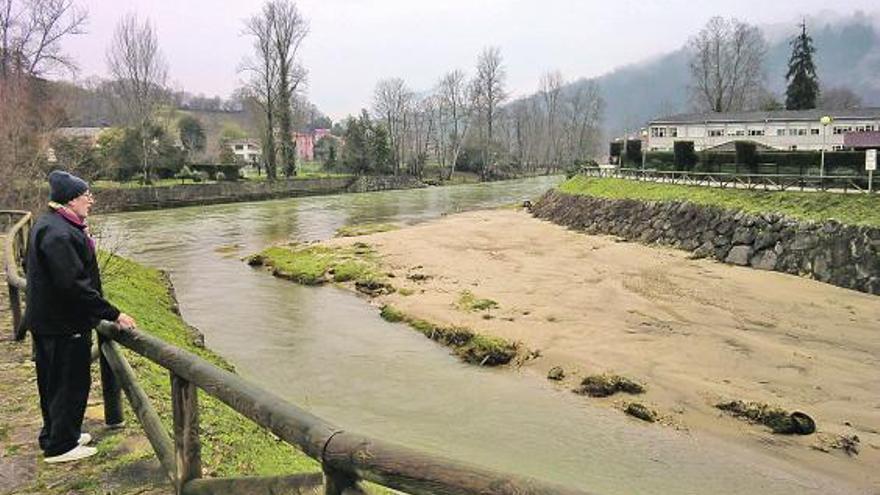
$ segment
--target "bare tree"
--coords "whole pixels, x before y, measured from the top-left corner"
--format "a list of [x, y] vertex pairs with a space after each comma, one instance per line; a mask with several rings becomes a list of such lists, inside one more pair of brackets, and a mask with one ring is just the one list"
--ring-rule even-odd
[[443, 179], [450, 180], [455, 172], [456, 164], [469, 130], [473, 112], [472, 99], [470, 92], [471, 88], [466, 81], [466, 76], [463, 71], [455, 70], [443, 75], [438, 86], [438, 136], [441, 167], [449, 171]]
[[764, 77], [763, 66], [766, 49], [766, 44], [760, 30], [756, 27], [734, 19], [727, 20], [721, 17], [713, 17], [701, 31], [688, 42], [692, 52], [690, 67], [692, 78], [692, 91], [697, 106], [716, 112], [723, 112], [747, 109], [761, 89]]
[[388, 133], [392, 155], [393, 168], [395, 175], [399, 173], [401, 166], [405, 161], [404, 137], [408, 131], [410, 123], [410, 112], [415, 99], [415, 95], [401, 78], [390, 78], [378, 81], [374, 91], [373, 102], [374, 112], [381, 117]]
[[493, 169], [494, 159], [492, 149], [494, 141], [494, 126], [500, 104], [506, 99], [505, 82], [506, 74], [502, 62], [501, 53], [499, 47], [486, 47], [479, 56], [477, 66], [477, 73], [472, 83], [472, 96], [481, 124], [481, 133], [483, 164], [481, 175], [485, 178], [487, 173]]
[[307, 72], [297, 59], [298, 52], [302, 42], [308, 33], [308, 24], [299, 12], [295, 3], [289, 0], [272, 0], [264, 7], [264, 12], [271, 11], [269, 17], [272, 21], [272, 41], [277, 69], [277, 102], [279, 115], [278, 119], [282, 162], [286, 176], [295, 175], [296, 150], [293, 141], [292, 117], [294, 96], [306, 79]]
[[76, 67], [72, 59], [61, 51], [61, 40], [71, 35], [82, 34], [87, 17], [87, 11], [75, 5], [72, 0], [0, 0], [0, 77], [4, 78], [13, 71], [34, 76], [40, 76], [57, 69], [74, 71]]
[[546, 138], [545, 145], [544, 164], [548, 173], [552, 167], [557, 165], [559, 149], [558, 136], [558, 124], [560, 100], [560, 96], [564, 82], [561, 72], [557, 71], [548, 72], [541, 76], [539, 87], [539, 93], [544, 104], [546, 116]]
[[262, 158], [267, 177], [273, 181], [277, 176], [277, 152], [275, 140], [276, 100], [276, 92], [278, 77], [277, 59], [274, 55], [272, 34], [274, 10], [266, 4], [260, 14], [253, 16], [245, 21], [245, 33], [253, 37], [254, 57], [244, 59], [241, 70], [250, 73], [251, 77], [245, 92], [261, 109], [263, 118], [260, 126], [263, 132], [262, 147]]
[[824, 110], [848, 110], [861, 107], [862, 103], [862, 98], [851, 89], [844, 86], [837, 86], [839, 87], [823, 88], [821, 91], [817, 103], [817, 108]]
[[112, 41], [107, 53], [107, 63], [113, 79], [114, 92], [128, 124], [139, 129], [142, 147], [142, 170], [144, 183], [150, 182], [150, 156], [149, 136], [154, 120], [154, 114], [166, 99], [167, 64], [160, 51], [156, 32], [149, 20], [141, 22], [135, 14], [128, 14], [118, 24]]
[[284, 173], [289, 176], [295, 174], [296, 149], [293, 140], [293, 113], [297, 92], [305, 82], [307, 73], [297, 57], [302, 42], [308, 33], [308, 25], [297, 9], [296, 4], [288, 0], [271, 0], [264, 4], [260, 12], [245, 21], [245, 34], [254, 38], [254, 56], [246, 58], [240, 69], [251, 74], [247, 89], [261, 108], [264, 116], [262, 126], [264, 134], [262, 142], [264, 164], [269, 180], [277, 178], [277, 155], [280, 150]]
[[0, 0], [0, 151], [0, 176], [6, 181], [0, 189], [0, 203], [9, 207], [34, 208], [43, 200], [39, 188], [32, 186], [42, 175], [44, 136], [60, 123], [62, 116], [57, 107], [54, 94], [49, 91], [48, 84], [40, 77], [57, 70], [75, 71], [73, 60], [61, 51], [62, 41], [70, 36], [82, 33], [87, 13], [69, 0]]

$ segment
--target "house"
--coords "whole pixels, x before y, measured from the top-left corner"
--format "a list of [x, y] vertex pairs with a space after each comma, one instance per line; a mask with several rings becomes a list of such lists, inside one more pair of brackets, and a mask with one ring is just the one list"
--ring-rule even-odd
[[297, 156], [298, 159], [304, 161], [313, 161], [315, 158], [314, 151], [316, 143], [323, 137], [330, 135], [330, 129], [315, 129], [308, 132], [295, 132], [294, 137], [296, 146]]
[[242, 139], [238, 139], [230, 140], [227, 144], [232, 150], [235, 155], [237, 160], [245, 164], [252, 165], [259, 163], [262, 153], [262, 148], [261, 143], [258, 139], [248, 138], [244, 138]]
[[97, 126], [93, 127], [60, 127], [51, 132], [51, 134], [44, 137], [45, 147], [45, 156], [47, 161], [51, 163], [57, 162], [55, 150], [51, 145], [51, 141], [56, 138], [69, 139], [75, 139], [83, 142], [92, 147], [96, 147], [100, 134], [110, 128], [105, 126]]
[[659, 118], [649, 122], [646, 132], [647, 149], [653, 151], [673, 151], [674, 141], [692, 141], [696, 151], [716, 148], [725, 149], [734, 141], [747, 140], [774, 150], [840, 150], [852, 148], [853, 134], [880, 132], [880, 108], [865, 108], [859, 109], [830, 111], [826, 110], [762, 111], [716, 113], [712, 112], [683, 114]]

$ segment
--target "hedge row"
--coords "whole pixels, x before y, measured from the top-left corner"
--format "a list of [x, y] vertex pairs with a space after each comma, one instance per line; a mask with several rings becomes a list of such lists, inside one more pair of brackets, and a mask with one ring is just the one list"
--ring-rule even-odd
[[[781, 151], [765, 152], [743, 149], [739, 160], [736, 152], [695, 152], [695, 158], [688, 156], [688, 151], [683, 146], [678, 161], [674, 152], [666, 151], [648, 151], [645, 157], [645, 168], [660, 170], [682, 170], [721, 173], [749, 173], [818, 175], [820, 171], [820, 153], [815, 151]], [[825, 175], [865, 175], [865, 151], [834, 151], [825, 153]], [[637, 159], [625, 159], [625, 165], [641, 168], [641, 156]]]

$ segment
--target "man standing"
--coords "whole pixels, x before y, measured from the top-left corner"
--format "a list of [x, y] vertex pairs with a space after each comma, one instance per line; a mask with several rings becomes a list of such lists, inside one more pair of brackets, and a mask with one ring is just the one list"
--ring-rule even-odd
[[136, 324], [131, 317], [119, 311], [103, 297], [94, 241], [89, 235], [86, 219], [94, 202], [87, 183], [78, 177], [62, 171], [53, 171], [49, 176], [50, 194], [49, 211], [37, 220], [30, 234], [25, 267], [27, 275], [26, 310], [24, 324], [33, 334], [38, 385], [43, 422], [39, 443], [47, 463], [74, 461], [95, 455], [97, 449], [85, 446], [91, 439], [90, 435], [81, 431], [91, 380], [90, 374], [92, 329], [102, 320], [115, 321], [121, 328], [133, 328]]

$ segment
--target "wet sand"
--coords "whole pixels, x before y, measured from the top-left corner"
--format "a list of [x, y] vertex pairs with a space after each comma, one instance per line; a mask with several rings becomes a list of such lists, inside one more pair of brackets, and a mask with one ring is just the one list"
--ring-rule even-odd
[[[551, 367], [562, 366], [567, 376], [558, 386], [564, 394], [588, 374], [614, 372], [645, 383], [648, 392], [635, 398], [619, 394], [605, 399], [583, 397], [584, 401], [620, 408], [631, 399], [649, 405], [661, 415], [661, 422], [647, 427], [677, 428], [685, 435], [712, 434], [875, 491], [880, 487], [880, 366], [880, 298], [789, 275], [726, 265], [708, 260], [690, 260], [685, 251], [621, 242], [612, 237], [583, 235], [535, 218], [523, 211], [491, 210], [454, 215], [397, 231], [327, 241], [339, 245], [365, 241], [379, 252], [384, 268], [395, 275], [394, 286], [414, 291], [408, 296], [397, 293], [374, 299], [375, 305], [389, 303], [414, 316], [442, 324], [467, 326], [478, 332], [519, 341], [530, 350], [540, 350], [540, 357], [526, 361], [522, 368], [544, 375]], [[736, 399], [762, 402], [809, 414], [817, 421], [817, 434], [803, 436], [775, 435], [766, 428], [724, 415], [713, 406], [718, 402]], [[482, 312], [468, 312], [455, 306], [463, 289], [498, 302], [498, 308]], [[821, 452], [840, 435], [858, 435], [860, 454], [851, 456], [838, 449]], [[414, 281], [407, 276], [418, 273], [428, 278]]]

